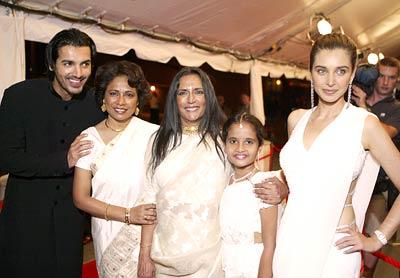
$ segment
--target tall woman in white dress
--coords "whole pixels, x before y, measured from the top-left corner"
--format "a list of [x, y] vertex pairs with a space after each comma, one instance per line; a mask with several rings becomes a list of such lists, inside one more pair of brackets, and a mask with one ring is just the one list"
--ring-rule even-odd
[[309, 110], [296, 110], [288, 116], [288, 130], [290, 138], [282, 150], [280, 159], [290, 190], [289, 198], [278, 233], [273, 265], [274, 276], [279, 278], [296, 277], [321, 278], [330, 277], [335, 278], [339, 277], [350, 278], [359, 277], [361, 258], [359, 250], [375, 251], [383, 246], [396, 230], [400, 221], [400, 200], [396, 201], [386, 219], [371, 238], [361, 235], [365, 213], [374, 185], [378, 170], [378, 163], [383, 167], [396, 186], [400, 187], [400, 156], [398, 151], [376, 117], [364, 110], [349, 104], [351, 83], [355, 73], [357, 54], [355, 45], [347, 36], [339, 34], [331, 34], [320, 37], [313, 45], [310, 56], [310, 63], [312, 96], [316, 93], [318, 100], [318, 105]]
[[143, 105], [150, 89], [140, 67], [133, 63], [125, 61], [108, 63], [98, 69], [95, 80], [96, 94], [102, 106], [102, 110], [107, 112], [107, 118], [98, 124], [83, 131], [94, 144], [93, 148], [87, 156], [81, 158], [76, 164], [73, 191], [73, 197], [76, 206], [92, 215], [92, 229], [97, 267], [100, 277], [136, 277], [140, 235], [140, 226], [131, 224], [152, 224], [155, 219], [155, 204], [150, 204], [134, 207], [137, 199], [142, 190], [142, 176], [144, 165], [144, 156], [148, 141], [152, 133], [159, 127], [142, 120], [137, 117], [139, 106]]

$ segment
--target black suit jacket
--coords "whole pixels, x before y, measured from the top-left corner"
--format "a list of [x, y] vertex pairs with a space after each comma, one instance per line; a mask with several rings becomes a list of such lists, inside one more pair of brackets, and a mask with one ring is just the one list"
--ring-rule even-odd
[[84, 129], [99, 122], [104, 116], [95, 101], [93, 92], [86, 90], [69, 101], [64, 101], [52, 90], [51, 83], [47, 80], [29, 80], [15, 84], [6, 90], [0, 107], [0, 170], [10, 173], [6, 189], [3, 209], [0, 215], [0, 252], [1, 272], [4, 277], [80, 277], [82, 260], [82, 215], [74, 206], [72, 200], [72, 187], [73, 171], [67, 165], [67, 152], [73, 140]]

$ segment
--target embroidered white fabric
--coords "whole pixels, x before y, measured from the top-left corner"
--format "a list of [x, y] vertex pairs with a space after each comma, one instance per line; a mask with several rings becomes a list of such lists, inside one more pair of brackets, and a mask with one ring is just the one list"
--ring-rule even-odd
[[151, 256], [156, 266], [156, 277], [222, 277], [222, 269], [220, 263], [220, 228], [218, 214], [218, 209], [222, 193], [227, 181], [230, 168], [225, 166], [215, 149], [214, 144], [210, 138], [206, 138], [208, 146], [199, 142], [200, 137], [195, 135], [183, 135], [181, 145], [172, 151], [168, 155], [156, 170], [155, 175], [147, 175], [145, 192], [142, 202], [149, 203], [156, 203], [157, 209], [157, 224], [154, 232]]
[[261, 221], [259, 213], [260, 209], [267, 208], [271, 206], [262, 202], [261, 200], [257, 198], [253, 192], [253, 185], [260, 182], [269, 177], [278, 176], [278, 171], [274, 172], [258, 172], [249, 179], [244, 180], [228, 185], [225, 189], [221, 200], [220, 209], [220, 218], [222, 241], [222, 263], [223, 269], [227, 278], [239, 277], [256, 278], [258, 275], [258, 267], [263, 248], [263, 243], [254, 244], [254, 233], [261, 233]]

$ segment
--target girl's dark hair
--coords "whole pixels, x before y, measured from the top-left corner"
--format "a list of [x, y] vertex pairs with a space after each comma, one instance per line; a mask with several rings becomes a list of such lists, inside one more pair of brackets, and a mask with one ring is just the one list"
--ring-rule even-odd
[[46, 51], [45, 51], [47, 71], [49, 79], [53, 80], [55, 75], [54, 70], [50, 70], [50, 68], [54, 69], [56, 61], [59, 56], [59, 50], [64, 46], [85, 47], [89, 47], [91, 52], [91, 64], [93, 68], [96, 52], [96, 47], [94, 41], [85, 33], [75, 28], [66, 29], [59, 32], [52, 38], [46, 47]]
[[107, 87], [112, 80], [118, 76], [127, 76], [129, 87], [136, 88], [138, 96], [138, 104], [139, 108], [143, 107], [150, 95], [149, 90], [150, 89], [149, 84], [146, 79], [140, 66], [132, 62], [126, 61], [114, 61], [103, 65], [98, 68], [96, 72], [94, 84], [95, 86], [95, 92], [96, 100], [100, 107], [103, 103], [104, 95]]
[[348, 52], [349, 56], [350, 54], [352, 68], [354, 71], [357, 61], [357, 48], [355, 42], [346, 35], [338, 33], [334, 33], [321, 36], [315, 41], [311, 49], [310, 56], [310, 70], [312, 70], [314, 63], [316, 55], [322, 50], [327, 50], [342, 49]]
[[156, 134], [152, 148], [152, 157], [150, 162], [149, 168], [153, 174], [155, 170], [158, 167], [168, 154], [171, 151], [180, 145], [182, 137], [182, 125], [177, 103], [177, 92], [180, 80], [183, 76], [196, 75], [200, 78], [205, 96], [206, 101], [204, 114], [200, 120], [199, 129], [199, 133], [201, 137], [199, 144], [203, 143], [208, 145], [205, 139], [206, 136], [210, 136], [214, 143], [217, 152], [222, 161], [225, 161], [223, 149], [219, 140], [221, 137], [221, 128], [225, 119], [224, 114], [218, 103], [212, 83], [206, 73], [200, 69], [195, 67], [185, 67], [178, 72], [174, 77], [168, 91], [164, 112], [164, 116], [159, 129]]
[[223, 126], [222, 137], [223, 141], [226, 143], [227, 138], [230, 127], [234, 124], [240, 124], [244, 122], [245, 122], [253, 126], [253, 127], [256, 132], [257, 139], [259, 143], [259, 146], [261, 146], [266, 138], [266, 136], [264, 128], [261, 122], [258, 118], [253, 115], [248, 113], [249, 112], [243, 112], [236, 114], [228, 119]]

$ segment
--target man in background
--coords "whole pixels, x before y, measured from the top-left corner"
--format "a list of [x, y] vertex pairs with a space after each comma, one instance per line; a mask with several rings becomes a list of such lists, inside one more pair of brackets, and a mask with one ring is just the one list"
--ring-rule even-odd
[[[400, 137], [400, 104], [394, 97], [395, 90], [400, 71], [400, 63], [396, 58], [388, 57], [379, 61], [377, 67], [379, 74], [374, 86], [373, 93], [369, 96], [362, 90], [358, 87], [353, 85], [353, 100], [358, 106], [366, 109], [376, 115], [380, 120], [387, 133], [393, 140], [397, 147], [399, 147]], [[382, 222], [397, 196], [399, 192], [381, 167], [377, 180], [369, 207], [366, 215], [365, 224], [365, 231], [371, 236]], [[365, 253], [365, 272], [363, 277], [373, 277], [378, 258], [369, 253]], [[387, 201], [383, 194], [387, 190]]]
[[250, 112], [250, 96], [248, 94], [244, 93], [243, 93], [241, 94], [240, 95], [240, 101], [241, 105], [239, 109], [239, 113], [244, 112]]
[[226, 117], [229, 118], [231, 116], [232, 112], [230, 108], [226, 103], [225, 98], [224, 96], [219, 94], [218, 96], [217, 94], [217, 99], [219, 104], [223, 111]]

